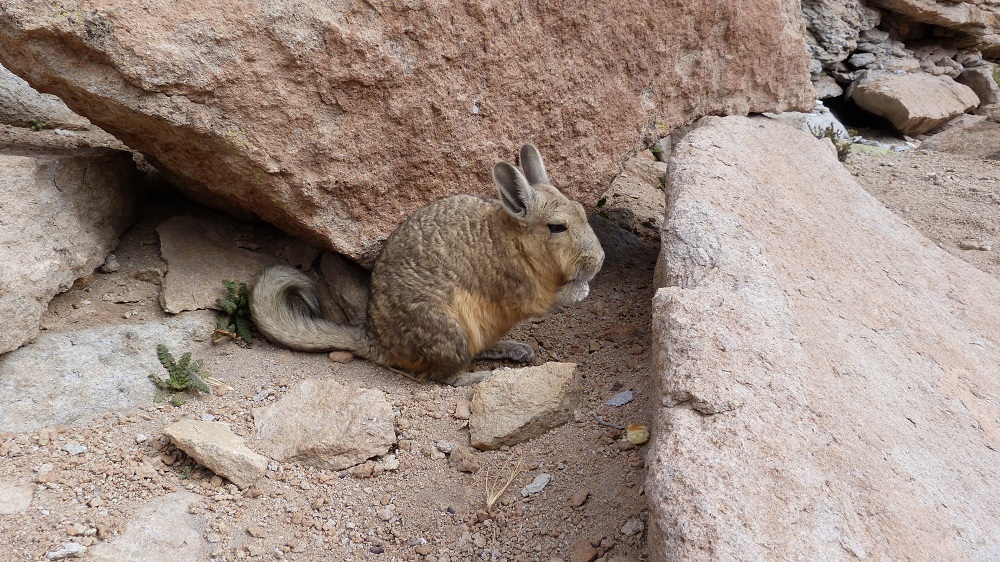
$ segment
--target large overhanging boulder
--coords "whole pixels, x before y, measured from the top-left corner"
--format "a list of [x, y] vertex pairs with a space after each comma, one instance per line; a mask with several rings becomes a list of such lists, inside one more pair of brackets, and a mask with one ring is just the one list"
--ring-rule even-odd
[[534, 141], [548, 160], [551, 176], [572, 195], [593, 206], [628, 153], [669, 130], [704, 114], [738, 114], [812, 107], [813, 98], [798, 2], [790, 0], [729, 3], [665, 2], [525, 4], [511, 0], [480, 4], [382, 2], [245, 2], [230, 0], [196, 5], [165, 2], [10, 0], [0, 12], [0, 62], [40, 90], [58, 95], [73, 109], [139, 151], [193, 197], [215, 205], [254, 214], [308, 240], [369, 263], [388, 234], [412, 209], [452, 192], [493, 193], [488, 170], [498, 160], [511, 160], [521, 142]]

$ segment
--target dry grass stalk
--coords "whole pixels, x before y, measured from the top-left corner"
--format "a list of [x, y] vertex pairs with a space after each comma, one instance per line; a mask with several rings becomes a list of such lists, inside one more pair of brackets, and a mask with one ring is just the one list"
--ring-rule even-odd
[[518, 459], [514, 466], [509, 469], [509, 473], [503, 485], [495, 489], [491, 489], [489, 476], [487, 473], [485, 482], [486, 498], [486, 511], [491, 512], [494, 505], [510, 486], [516, 477], [524, 471], [524, 464], [522, 459]]

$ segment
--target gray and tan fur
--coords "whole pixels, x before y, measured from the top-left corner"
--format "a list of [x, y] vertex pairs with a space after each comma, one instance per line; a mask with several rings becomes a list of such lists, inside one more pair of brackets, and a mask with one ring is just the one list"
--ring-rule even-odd
[[[508, 163], [495, 164], [492, 174], [501, 199], [493, 200], [470, 195], [455, 195], [438, 200], [414, 212], [387, 241], [373, 268], [367, 322], [359, 326], [337, 325], [320, 317], [318, 301], [307, 277], [287, 266], [274, 266], [259, 274], [250, 298], [253, 318], [260, 331], [272, 342], [300, 351], [345, 350], [389, 367], [448, 384], [468, 384], [484, 378], [482, 374], [465, 372], [474, 359], [508, 359], [525, 363], [533, 358], [533, 349], [526, 344], [502, 339], [519, 321], [545, 314], [556, 306], [581, 301], [589, 292], [589, 283], [601, 268], [605, 255], [581, 205], [565, 197], [551, 184], [537, 148], [524, 144], [519, 155], [524, 173]], [[305, 302], [312, 314], [291, 304], [296, 297]]]

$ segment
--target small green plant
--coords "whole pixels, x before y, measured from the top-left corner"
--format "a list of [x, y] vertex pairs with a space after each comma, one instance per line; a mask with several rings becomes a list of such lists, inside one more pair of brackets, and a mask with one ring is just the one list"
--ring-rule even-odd
[[223, 284], [227, 292], [227, 297], [216, 299], [216, 304], [222, 309], [218, 316], [217, 327], [213, 335], [213, 343], [217, 343], [227, 338], [232, 338], [248, 347], [252, 342], [250, 327], [249, 291], [246, 283], [238, 283], [224, 279]]
[[599, 199], [597, 203], [595, 208], [599, 215], [607, 220], [609, 217], [608, 213], [605, 207], [607, 203], [607, 197], [605, 196]]
[[992, 71], [992, 75], [995, 82], [996, 82], [999, 87], [1000, 85], [1000, 66], [994, 66]]
[[813, 136], [821, 140], [828, 137], [833, 143], [837, 151], [838, 161], [845, 162], [850, 152], [850, 143], [840, 138], [837, 133], [832, 124], [823, 129], [815, 128], [809, 124], [809, 129]]
[[[203, 362], [199, 360], [193, 360], [190, 352], [184, 353], [178, 362], [172, 355], [166, 345], [161, 344], [157, 345], [157, 356], [161, 364], [167, 371], [169, 376], [165, 379], [153, 373], [148, 376], [163, 393], [170, 393], [172, 403], [179, 405], [183, 402], [177, 393], [188, 391], [210, 393], [211, 389], [206, 379], [211, 378], [211, 374], [203, 370]], [[159, 395], [157, 402], [165, 396]]]
[[41, 118], [35, 118], [31, 120], [32, 126], [29, 128], [33, 131], [39, 131], [45, 128], [46, 124]]

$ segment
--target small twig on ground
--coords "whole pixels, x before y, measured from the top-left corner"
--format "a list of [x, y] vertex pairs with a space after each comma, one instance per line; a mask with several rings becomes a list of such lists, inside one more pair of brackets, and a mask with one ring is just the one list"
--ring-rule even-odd
[[599, 415], [595, 412], [592, 412], [598, 424], [604, 426], [613, 428], [619, 430], [625, 430], [625, 427], [611, 422], [606, 421], [603, 417]]

